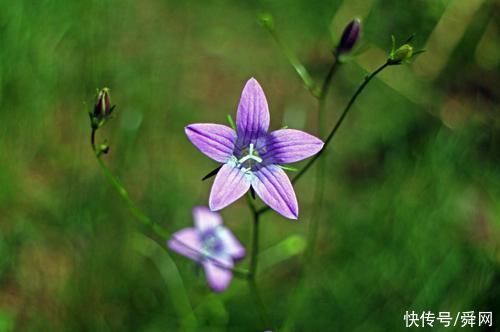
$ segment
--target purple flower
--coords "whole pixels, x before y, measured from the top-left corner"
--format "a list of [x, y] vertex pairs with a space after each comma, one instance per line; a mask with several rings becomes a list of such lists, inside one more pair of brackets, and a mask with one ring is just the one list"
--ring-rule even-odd
[[318, 153], [322, 148], [324, 143], [320, 139], [299, 130], [289, 129], [284, 129], [268, 132], [270, 119], [267, 101], [261, 86], [255, 79], [250, 78], [243, 89], [236, 116], [236, 131], [224, 125], [206, 123], [189, 125], [184, 129], [190, 141], [203, 153], [209, 157], [223, 164], [216, 177], [211, 190], [209, 201], [211, 211], [217, 211], [229, 205], [241, 197], [252, 187], [259, 197], [273, 209], [285, 217], [292, 219], [298, 219], [298, 203], [290, 180], [280, 165], [299, 161]]
[[173, 234], [167, 244], [170, 249], [199, 263], [203, 266], [210, 288], [217, 292], [221, 292], [227, 288], [232, 278], [232, 274], [231, 270], [234, 265], [234, 261], [242, 259], [245, 255], [245, 249], [236, 238], [223, 224], [221, 216], [205, 207], [193, 207], [193, 215], [195, 227], [185, 228]]

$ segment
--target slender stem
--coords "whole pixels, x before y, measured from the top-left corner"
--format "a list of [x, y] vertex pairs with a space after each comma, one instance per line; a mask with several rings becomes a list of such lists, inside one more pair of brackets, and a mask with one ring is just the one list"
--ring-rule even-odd
[[250, 278], [249, 280], [248, 278], [248, 282], [250, 293], [251, 293], [261, 321], [264, 326], [263, 327], [265, 331], [269, 330], [271, 329], [270, 320], [261, 297], [259, 289], [254, 278]]
[[296, 183], [304, 174], [326, 150], [327, 147], [340, 127], [355, 101], [367, 85], [374, 77], [388, 66], [390, 64], [386, 62], [365, 78], [362, 84], [358, 88], [353, 96], [352, 96], [335, 125], [327, 137], [326, 137], [324, 146], [322, 150], [311, 159], [309, 161], [299, 173], [293, 178], [292, 183]]
[[[308, 228], [307, 243], [304, 255], [304, 260], [305, 264], [311, 263], [317, 237], [319, 225], [321, 218], [321, 211], [323, 203], [324, 191], [324, 181], [322, 181], [324, 177], [326, 164], [325, 158], [319, 159], [316, 175], [314, 198], [313, 201], [317, 205], [313, 209], [312, 217], [311, 217]], [[341, 62], [339, 62], [336, 56], [323, 82], [319, 97], [318, 98], [318, 124], [320, 136], [324, 136], [325, 109], [328, 92], [333, 76]]]
[[324, 184], [324, 179], [326, 164], [324, 157], [318, 164], [316, 176], [316, 188], [313, 201], [314, 201], [316, 205], [313, 209], [312, 215], [309, 224], [307, 238], [307, 243], [304, 254], [304, 262], [309, 265], [312, 261], [311, 257], [312, 258], [317, 238], [320, 220], [321, 220], [321, 212], [323, 204], [324, 192], [325, 189]]
[[155, 235], [155, 239], [161, 239], [161, 245], [164, 246], [163, 240], [168, 238], [169, 233], [160, 226], [154, 222], [142, 212], [138, 206], [133, 202], [124, 186], [116, 176], [114, 176], [110, 169], [106, 166], [101, 157], [101, 154], [97, 150], [95, 144], [95, 134], [96, 130], [94, 128], [91, 135], [91, 141], [92, 147], [96, 155], [96, 158], [101, 169], [109, 182], [124, 201], [127, 206], [134, 217], [145, 226], [150, 229], [148, 233], [152, 233]]
[[95, 142], [95, 137], [97, 129], [96, 128], [92, 128], [91, 135], [91, 139], [90, 137], [91, 142], [91, 146], [94, 152], [97, 155], [96, 147]]
[[253, 280], [254, 279], [257, 271], [258, 262], [259, 242], [259, 215], [255, 209], [252, 204], [253, 227], [252, 234], [252, 249], [251, 253], [250, 266], [249, 268], [250, 276]]
[[[297, 174], [292, 180], [292, 184], [296, 183], [308, 170], [323, 154], [332, 140], [336, 133], [340, 127], [349, 111], [356, 100], [367, 85], [374, 77], [387, 67], [390, 66], [390, 63], [386, 62], [369, 75], [365, 77], [364, 81], [363, 81], [349, 101], [333, 128], [325, 139], [324, 141], [325, 143], [322, 150], [307, 162], [307, 163]], [[256, 211], [260, 214], [267, 212], [269, 209], [269, 207], [264, 207]]]
[[270, 324], [270, 320], [268, 315], [258, 287], [256, 281], [256, 276], [258, 264], [259, 244], [259, 228], [260, 214], [257, 210], [254, 204], [250, 195], [247, 195], [247, 202], [251, 212], [253, 221], [252, 238], [251, 253], [250, 260], [248, 277], [247, 279], [250, 293], [251, 293], [254, 303], [259, 315], [260, 319], [266, 330], [272, 327], [268, 324]]
[[[96, 159], [104, 174], [113, 187], [122, 198], [131, 212], [142, 224], [151, 226], [156, 224], [140, 210], [135, 204], [130, 197], [127, 191], [123, 185], [117, 177], [113, 175], [111, 171], [105, 164], [102, 159], [100, 154], [95, 145], [95, 135], [96, 131], [97, 130], [93, 129], [91, 135], [91, 142], [93, 150], [96, 152]], [[166, 238], [168, 235], [168, 233], [160, 228], [158, 228], [159, 232], [158, 235]]]
[[323, 135], [322, 130], [323, 125], [323, 121], [324, 110], [326, 103], [326, 99], [331, 82], [340, 62], [339, 62], [337, 57], [335, 57], [334, 61], [331, 66], [323, 82], [318, 99], [318, 116], [320, 132], [320, 135]]
[[[323, 183], [321, 180], [324, 175], [326, 164], [324, 158], [318, 163], [317, 178], [316, 186], [317, 184], [314, 200], [318, 205], [313, 209], [313, 215], [309, 227], [307, 245], [304, 255], [304, 262], [307, 266], [311, 264], [318, 232], [318, 229], [322, 203], [324, 194], [324, 188]], [[353, 96], [350, 100], [340, 117], [325, 141], [325, 146], [321, 152], [323, 152], [326, 146], [332, 139], [345, 117], [347, 113], [356, 99], [370, 81], [374, 77], [389, 65], [387, 62], [374, 71], [373, 73], [366, 77], [362, 84], [358, 88]], [[304, 293], [304, 288], [307, 287], [307, 277], [312, 272], [305, 268], [302, 270], [303, 276], [297, 289], [294, 299], [294, 304], [291, 309], [289, 315], [281, 329], [284, 331], [291, 331], [293, 327], [294, 322], [293, 318], [301, 307], [300, 305], [301, 301], [300, 298]], [[312, 164], [315, 160], [311, 160], [301, 172], [302, 175]], [[299, 174], [293, 179], [295, 183], [300, 178]]]

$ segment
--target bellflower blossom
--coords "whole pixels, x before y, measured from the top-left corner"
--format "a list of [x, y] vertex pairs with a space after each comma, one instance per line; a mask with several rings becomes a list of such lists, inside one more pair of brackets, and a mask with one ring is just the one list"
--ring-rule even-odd
[[210, 211], [207, 207], [198, 206], [193, 208], [193, 215], [195, 227], [185, 228], [173, 234], [167, 244], [170, 249], [199, 263], [203, 266], [209, 286], [213, 291], [220, 292], [227, 288], [232, 278], [232, 274], [231, 270], [234, 265], [234, 261], [244, 258], [245, 254], [245, 249], [231, 232], [223, 224], [221, 216], [218, 213]]
[[243, 89], [237, 112], [236, 121], [236, 131], [229, 127], [218, 124], [204, 123], [188, 125], [185, 129], [188, 139], [203, 153], [214, 160], [223, 164], [216, 176], [210, 193], [209, 206], [212, 211], [217, 211], [229, 205], [241, 197], [252, 187], [257, 194], [266, 204], [286, 218], [298, 219], [298, 204], [294, 190], [288, 177], [280, 165], [296, 162], [312, 156], [321, 150], [324, 143], [319, 139], [303, 131], [291, 129], [284, 129], [268, 132], [270, 119], [267, 101], [264, 92], [256, 79], [250, 78]]

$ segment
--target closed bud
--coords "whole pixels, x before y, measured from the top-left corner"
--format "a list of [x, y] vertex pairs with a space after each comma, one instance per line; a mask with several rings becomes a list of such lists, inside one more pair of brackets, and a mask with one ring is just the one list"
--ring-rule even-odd
[[93, 113], [94, 117], [101, 119], [111, 114], [113, 107], [111, 106], [110, 93], [109, 89], [107, 88], [103, 88], [98, 92], [95, 105], [94, 107], [94, 111]]
[[102, 143], [104, 144], [99, 145], [99, 154], [106, 154], [109, 152], [109, 148], [110, 149], [108, 144], [106, 143]]
[[109, 118], [111, 114], [115, 107], [111, 105], [110, 95], [110, 91], [108, 88], [104, 88], [99, 90], [97, 94], [96, 100], [93, 111], [89, 112], [89, 114], [91, 121], [91, 125], [94, 130], [102, 126]]
[[406, 61], [412, 58], [413, 54], [413, 48], [412, 46], [408, 44], [404, 44], [392, 53], [389, 59], [391, 63], [397, 64], [402, 63], [400, 62]]
[[258, 15], [258, 19], [261, 24], [268, 29], [273, 30], [274, 28], [274, 21], [273, 17], [270, 13], [266, 12], [263, 12]]
[[337, 54], [339, 55], [343, 53], [350, 52], [354, 47], [358, 41], [360, 37], [361, 31], [361, 24], [360, 20], [356, 18], [351, 21], [345, 28], [342, 34], [341, 38], [337, 47]]

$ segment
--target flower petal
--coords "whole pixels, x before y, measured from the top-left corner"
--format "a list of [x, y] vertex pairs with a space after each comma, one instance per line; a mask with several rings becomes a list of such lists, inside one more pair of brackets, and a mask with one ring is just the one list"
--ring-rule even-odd
[[254, 78], [250, 78], [247, 82], [242, 92], [237, 112], [236, 122], [238, 137], [238, 145], [247, 146], [257, 138], [267, 133], [270, 121], [270, 117], [266, 98], [261, 86], [259, 84]]
[[236, 134], [234, 130], [226, 126], [218, 124], [201, 123], [199, 124], [192, 124], [185, 127], [185, 132], [189, 140], [203, 153], [209, 157], [219, 162], [225, 163], [232, 156], [236, 139]]
[[285, 172], [278, 165], [267, 165], [254, 172], [255, 176], [253, 180], [252, 185], [255, 191], [262, 200], [273, 209], [285, 217], [291, 219], [298, 219], [298, 205], [295, 193], [291, 183]]
[[276, 164], [284, 164], [296, 162], [312, 156], [319, 152], [323, 147], [324, 143], [318, 138], [303, 131], [292, 129], [282, 129], [271, 132], [266, 139], [266, 149], [262, 156], [262, 157], [266, 162]]
[[209, 206], [212, 211], [217, 211], [227, 206], [235, 201], [245, 194], [250, 187], [250, 181], [244, 171], [236, 167], [233, 163], [228, 163], [221, 168], [216, 177], [212, 186], [209, 201]]
[[218, 230], [218, 235], [222, 240], [224, 244], [224, 251], [228, 254], [234, 259], [238, 260], [244, 258], [246, 254], [246, 250], [245, 249], [234, 235], [228, 228], [224, 227], [220, 227]]
[[185, 228], [181, 230], [174, 233], [167, 243], [168, 247], [172, 250], [180, 254], [196, 261], [199, 261], [201, 256], [200, 252], [201, 248], [201, 244], [198, 231], [194, 228]]
[[192, 213], [193, 211], [193, 216], [196, 227], [201, 234], [208, 229], [213, 229], [222, 224], [222, 219], [219, 213], [213, 212], [208, 208], [204, 206], [198, 206], [193, 208]]
[[229, 256], [224, 259], [220, 258], [216, 261], [214, 260], [208, 259], [203, 262], [203, 265], [208, 283], [211, 289], [216, 292], [221, 292], [225, 290], [229, 285], [231, 281], [232, 277], [232, 272], [230, 269], [234, 266], [232, 260]]

